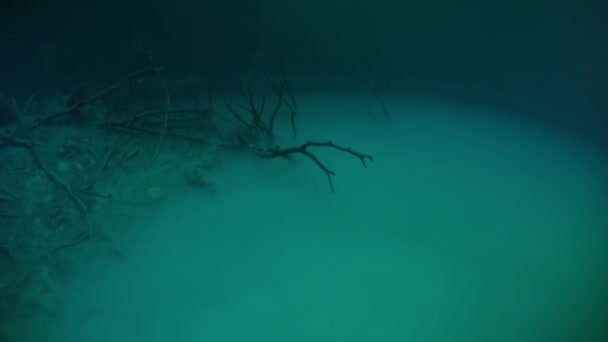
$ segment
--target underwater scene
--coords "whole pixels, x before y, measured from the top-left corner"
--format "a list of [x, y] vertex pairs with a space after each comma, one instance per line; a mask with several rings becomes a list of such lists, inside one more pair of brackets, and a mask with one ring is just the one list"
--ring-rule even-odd
[[608, 43], [608, 1], [488, 1], [306, 0], [144, 1], [8, 0], [0, 3], [0, 342], [244, 341], [388, 341], [532, 341], [608, 341]]

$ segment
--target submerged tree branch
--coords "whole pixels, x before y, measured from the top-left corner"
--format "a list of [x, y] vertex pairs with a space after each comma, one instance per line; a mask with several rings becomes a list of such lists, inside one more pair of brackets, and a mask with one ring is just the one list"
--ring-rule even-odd
[[[301, 145], [295, 147], [283, 148], [276, 146], [269, 148], [261, 148], [250, 144], [246, 145], [259, 156], [262, 158], [269, 159], [280, 157], [290, 157], [291, 155], [301, 153], [310, 159], [326, 174], [332, 193], [335, 193], [335, 188], [333, 182], [333, 177], [335, 176], [335, 172], [330, 169], [314, 154], [307, 149], [311, 147], [325, 147], [335, 149], [349, 154], [356, 157], [361, 161], [363, 166], [367, 168], [366, 160], [373, 161], [373, 156], [360, 153], [349, 148], [334, 144], [332, 141], [320, 142], [309, 141]], [[241, 144], [245, 144], [245, 141], [240, 140]]]

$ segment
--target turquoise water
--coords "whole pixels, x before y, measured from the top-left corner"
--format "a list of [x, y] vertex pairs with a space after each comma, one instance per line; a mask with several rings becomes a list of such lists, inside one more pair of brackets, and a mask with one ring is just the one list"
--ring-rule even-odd
[[325, 149], [317, 154], [335, 173], [336, 195], [331, 194], [324, 174], [307, 159], [261, 161], [243, 156], [231, 159], [214, 195], [191, 193], [172, 200], [137, 220], [132, 227], [145, 233], [129, 247], [125, 262], [100, 264], [69, 285], [61, 312], [51, 324], [54, 341], [501, 341], [605, 341], [608, 330], [602, 326], [608, 314], [607, 222], [608, 192], [606, 173], [608, 166], [605, 152], [560, 132], [487, 109], [391, 102], [392, 121], [371, 120], [350, 99], [318, 97], [301, 100], [301, 111], [310, 114], [300, 126], [301, 137], [324, 137], [376, 157], [366, 170], [356, 158]]

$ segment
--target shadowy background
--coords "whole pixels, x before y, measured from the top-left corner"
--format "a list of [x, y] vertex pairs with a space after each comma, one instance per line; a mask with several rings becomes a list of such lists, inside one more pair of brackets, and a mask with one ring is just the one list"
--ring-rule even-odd
[[407, 1], [397, 0], [310, 0], [294, 1], [272, 0], [175, 1], [157, 0], [121, 1], [117, 0], [95, 1], [67, 0], [47, 1], [25, 0], [5, 0], [0, 10], [0, 91], [24, 95], [35, 90], [52, 91], [74, 88], [77, 84], [94, 79], [99, 72], [120, 63], [135, 52], [152, 51], [156, 59], [163, 63], [169, 63], [183, 72], [199, 76], [230, 79], [257, 72], [284, 72], [288, 75], [306, 75], [327, 83], [344, 78], [365, 81], [373, 77], [381, 84], [405, 84], [405, 95], [422, 95], [511, 109], [601, 138], [608, 129], [604, 116], [607, 111], [608, 62], [608, 0], [554, 0], [550, 1], [516, 0], [497, 2], [477, 0], [448, 1], [444, 0]]

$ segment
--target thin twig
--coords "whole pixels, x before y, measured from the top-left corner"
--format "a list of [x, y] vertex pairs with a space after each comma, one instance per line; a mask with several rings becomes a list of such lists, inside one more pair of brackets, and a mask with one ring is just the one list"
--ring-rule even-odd
[[171, 102], [171, 98], [168, 86], [167, 85], [164, 80], [160, 74], [159, 70], [155, 67], [155, 72], [165, 91], [166, 97], [164, 120], [162, 133], [158, 143], [157, 147], [153, 156], [152, 162], [155, 162], [159, 154], [166, 135], [168, 118], [169, 114], [169, 109]]
[[17, 138], [5, 133], [6, 132], [0, 131], [0, 142], [5, 143], [3, 144], [27, 148], [32, 148], [32, 145], [28, 142], [22, 139]]
[[330, 169], [326, 166], [312, 153], [307, 149], [310, 147], [328, 147], [347, 153], [356, 157], [361, 161], [363, 166], [367, 168], [366, 160], [373, 161], [373, 156], [360, 153], [355, 151], [350, 148], [339, 146], [330, 141], [324, 142], [317, 142], [309, 141], [301, 145], [283, 149], [277, 146], [270, 148], [259, 148], [253, 145], [248, 145], [248, 147], [258, 154], [261, 158], [270, 159], [280, 157], [288, 157], [293, 154], [299, 153], [303, 154], [310, 159], [326, 174], [332, 193], [335, 193], [335, 190], [332, 177], [335, 176], [335, 172]]
[[85, 186], [85, 188], [91, 188], [94, 182], [98, 180], [103, 172], [107, 166], [111, 158], [116, 152], [117, 147], [129, 130], [135, 121], [138, 116], [138, 113], [135, 113], [130, 120], [125, 123], [118, 137], [114, 141], [107, 152], [96, 174], [93, 178], [89, 180]]
[[[287, 80], [283, 73], [280, 73], [281, 77], [281, 88], [277, 89], [275, 85], [270, 81], [269, 77], [267, 77], [268, 81], [273, 89], [275, 93], [279, 94], [279, 104], [281, 103], [285, 105], [289, 109], [290, 113], [290, 123], [292, 130], [292, 132], [294, 139], [297, 135], [297, 131], [295, 123], [295, 116], [297, 112], [297, 104], [295, 98]], [[285, 92], [287, 93], [289, 100], [288, 102], [285, 96]]]
[[[167, 113], [166, 109], [155, 109], [151, 110], [145, 110], [140, 112], [134, 117], [125, 120], [110, 122], [104, 124], [105, 127], [126, 126], [130, 122], [133, 124], [143, 119], [163, 115], [163, 116]], [[195, 109], [183, 108], [181, 109], [173, 109], [169, 110], [169, 114], [199, 114], [205, 116], [211, 115], [211, 109]]]

